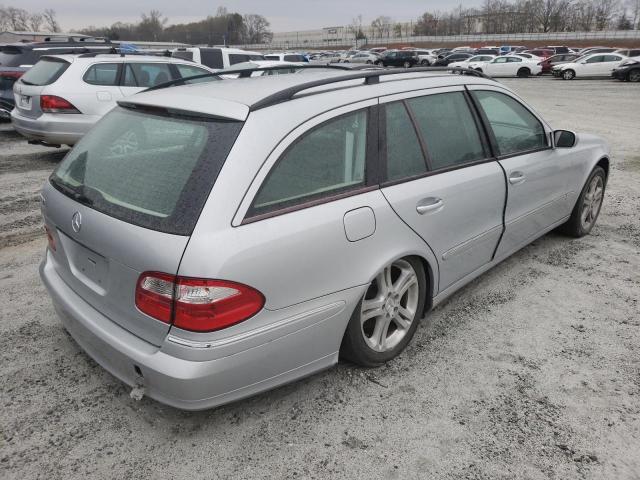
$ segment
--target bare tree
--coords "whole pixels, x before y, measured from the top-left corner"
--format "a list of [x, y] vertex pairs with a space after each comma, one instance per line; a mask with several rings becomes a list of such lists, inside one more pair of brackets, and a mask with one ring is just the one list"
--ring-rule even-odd
[[36, 32], [40, 31], [40, 29], [44, 20], [43, 15], [38, 13], [35, 13], [30, 15], [29, 20], [29, 26], [32, 31]]
[[269, 30], [270, 24], [264, 16], [256, 14], [247, 14], [243, 16], [245, 32], [245, 42], [254, 44], [267, 43], [272, 39], [273, 35], [271, 31]]
[[348, 27], [349, 32], [353, 33], [356, 41], [367, 38], [363, 31], [362, 24], [363, 26], [363, 19], [362, 15], [358, 15], [358, 16], [353, 18], [351, 23]]
[[632, 25], [632, 28], [636, 29], [640, 29], [640, 22], [639, 24], [640, 16], [640, 0], [627, 0], [625, 6], [630, 12], [631, 21]]
[[142, 40], [146, 40], [157, 41], [162, 33], [165, 24], [167, 23], [168, 19], [162, 15], [160, 11], [156, 10], [152, 10], [147, 14], [143, 13], [141, 16], [141, 21], [138, 27], [138, 33]]
[[46, 9], [43, 14], [44, 22], [45, 26], [48, 31], [56, 33], [60, 31], [60, 26], [57, 20], [56, 16], [56, 12], [52, 9]]
[[616, 13], [619, 5], [617, 0], [594, 0], [595, 14], [595, 26], [597, 30], [602, 30], [607, 29], [612, 19]]
[[390, 32], [391, 23], [391, 19], [386, 16], [380, 16], [372, 21], [371, 26], [375, 35], [379, 38], [386, 36], [388, 37]]

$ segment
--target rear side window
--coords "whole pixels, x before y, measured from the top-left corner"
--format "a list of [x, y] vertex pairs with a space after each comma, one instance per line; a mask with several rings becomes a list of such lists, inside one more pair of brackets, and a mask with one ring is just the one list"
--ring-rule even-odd
[[300, 62], [304, 61], [304, 60], [301, 55], [285, 55], [284, 57], [284, 61], [295, 62]]
[[386, 122], [386, 163], [387, 173], [386, 178], [391, 181], [415, 176], [426, 172], [427, 168], [420, 144], [413, 125], [403, 102], [395, 102], [385, 106]]
[[484, 148], [474, 119], [464, 96], [463, 92], [451, 92], [410, 99], [406, 102], [414, 115], [418, 128], [425, 143], [431, 166], [433, 170], [451, 167], [480, 160], [485, 158]]
[[68, 62], [60, 59], [46, 58], [41, 60], [22, 76], [20, 81], [27, 85], [45, 86], [53, 83], [66, 71], [69, 66]]
[[123, 85], [131, 87], [152, 87], [172, 80], [169, 64], [163, 63], [130, 63], [125, 65], [125, 72]]
[[279, 56], [275, 55], [267, 55], [263, 58], [265, 58], [265, 60], [275, 61], [279, 61], [280, 60]]
[[200, 51], [201, 57], [201, 63], [211, 68], [220, 69], [224, 68], [224, 64], [221, 49], [202, 48]]
[[116, 86], [118, 82], [118, 72], [119, 64], [111, 63], [103, 63], [99, 64], [95, 64], [88, 69], [83, 78], [85, 82], [93, 85], [108, 86]]
[[546, 134], [540, 121], [527, 109], [512, 97], [498, 92], [488, 91], [475, 91], [473, 94], [484, 112], [493, 132], [499, 151], [500, 155], [505, 155], [539, 149], [547, 146]]
[[331, 195], [351, 190], [365, 185], [365, 169], [367, 126], [367, 113], [363, 110], [333, 119], [302, 135], [283, 155], [274, 166], [257, 193], [248, 216], [254, 216], [297, 205]]
[[193, 61], [193, 56], [194, 58], [193, 52], [189, 51], [182, 51], [179, 50], [172, 52], [171, 56], [177, 58]]
[[99, 122], [68, 154], [50, 178], [52, 185], [75, 200], [112, 217], [150, 229], [178, 235], [190, 235], [219, 172], [242, 127], [242, 122], [200, 118], [177, 115], [149, 113], [116, 107]]
[[589, 58], [590, 59], [586, 60], [586, 63], [599, 63], [604, 61], [604, 57], [603, 55], [600, 55]]
[[[176, 67], [179, 73], [180, 77], [184, 78], [206, 74], [209, 74], [210, 72], [204, 69], [196, 67], [191, 65], [175, 64]], [[206, 77], [202, 78], [183, 82], [188, 84], [205, 82], [209, 82], [214, 77]]]

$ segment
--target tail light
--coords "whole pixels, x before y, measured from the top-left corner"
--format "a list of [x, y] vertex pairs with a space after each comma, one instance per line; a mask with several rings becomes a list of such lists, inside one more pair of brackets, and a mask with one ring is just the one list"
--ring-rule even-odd
[[26, 72], [22, 71], [4, 71], [0, 72], [0, 78], [4, 78], [17, 79], [21, 77]]
[[170, 323], [182, 329], [198, 332], [208, 332], [223, 329], [246, 320], [253, 316], [263, 308], [265, 300], [260, 292], [248, 286], [231, 281], [204, 279], [176, 276], [157, 272], [145, 272], [139, 277], [136, 289], [136, 306], [141, 312], [166, 323]]
[[45, 113], [80, 113], [80, 111], [72, 104], [68, 101], [60, 97], [51, 95], [41, 95], [40, 98], [40, 104], [41, 110]]

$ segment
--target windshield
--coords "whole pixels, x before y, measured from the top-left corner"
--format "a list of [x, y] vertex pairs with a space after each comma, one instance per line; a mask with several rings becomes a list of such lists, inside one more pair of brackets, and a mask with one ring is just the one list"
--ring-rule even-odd
[[41, 60], [24, 75], [19, 82], [29, 85], [43, 86], [53, 84], [66, 70], [70, 64], [65, 60], [53, 58], [45, 58]]
[[242, 127], [242, 122], [223, 119], [201, 118], [166, 112], [153, 113], [117, 107], [100, 121], [68, 154], [50, 178], [52, 185], [71, 198], [105, 214], [146, 228], [179, 235], [190, 235], [219, 172]]

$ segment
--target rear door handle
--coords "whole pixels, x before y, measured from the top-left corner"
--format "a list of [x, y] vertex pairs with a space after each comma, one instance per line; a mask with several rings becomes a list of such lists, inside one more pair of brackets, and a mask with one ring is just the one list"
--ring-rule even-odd
[[427, 213], [436, 211], [441, 209], [444, 205], [442, 199], [435, 197], [429, 197], [423, 199], [419, 201], [416, 207], [417, 214], [423, 215]]
[[509, 178], [509, 182], [513, 185], [521, 184], [525, 181], [526, 177], [523, 173], [518, 171], [515, 171], [510, 174]]

